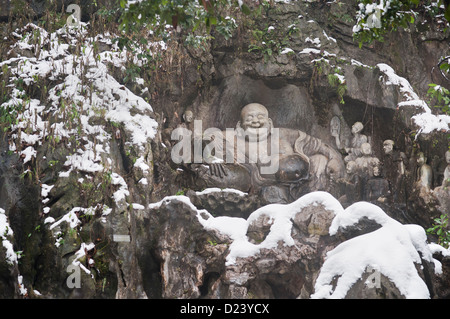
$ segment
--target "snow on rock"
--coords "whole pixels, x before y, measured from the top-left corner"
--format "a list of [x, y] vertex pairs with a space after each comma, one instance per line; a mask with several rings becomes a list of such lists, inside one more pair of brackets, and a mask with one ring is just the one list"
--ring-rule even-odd
[[447, 249], [438, 244], [434, 243], [429, 243], [428, 246], [430, 250], [433, 254], [436, 253], [440, 253], [445, 257], [449, 257], [450, 255], [450, 248], [447, 248]]
[[19, 153], [24, 157], [23, 162], [26, 163], [32, 159], [32, 157], [36, 157], [37, 153], [37, 152], [31, 145], [24, 150], [20, 152], [22, 153]]
[[[215, 217], [204, 209], [197, 209], [186, 196], [170, 196], [157, 203], [148, 205], [150, 209], [157, 208], [163, 204], [172, 201], [182, 201], [197, 212], [198, 221], [207, 230], [217, 231], [229, 237], [231, 242], [226, 260], [226, 266], [234, 266], [238, 258], [246, 258], [257, 255], [262, 249], [276, 249], [280, 244], [286, 246], [294, 246], [295, 242], [291, 236], [293, 223], [292, 221], [296, 214], [306, 207], [322, 205], [324, 209], [335, 213], [329, 231], [330, 236], [336, 235], [339, 230], [357, 224], [363, 217], [377, 222], [381, 227], [375, 231], [358, 236], [343, 242], [327, 253], [325, 261], [321, 268], [315, 284], [315, 291], [311, 298], [344, 298], [353, 284], [357, 282], [369, 267], [389, 278], [406, 298], [430, 298], [427, 286], [418, 273], [416, 266], [420, 266], [423, 260], [433, 263], [438, 274], [441, 266], [431, 255], [439, 249], [426, 243], [426, 234], [423, 228], [417, 225], [404, 225], [391, 218], [379, 207], [367, 202], [358, 202], [344, 209], [338, 201], [328, 193], [319, 191], [306, 194], [291, 204], [272, 204], [259, 208], [250, 215], [247, 220], [242, 218], [223, 216]], [[262, 216], [270, 218], [270, 231], [262, 242], [258, 244], [250, 242], [247, 234], [248, 226]], [[333, 281], [337, 279], [336, 284], [333, 289]]]
[[25, 287], [23, 283], [23, 276], [19, 275], [18, 274], [17, 281], [20, 295], [26, 296], [28, 291]]
[[13, 232], [8, 222], [7, 217], [4, 210], [0, 208], [0, 237], [2, 240], [2, 245], [6, 250], [6, 260], [8, 264], [12, 265], [16, 263], [18, 258], [17, 255], [14, 250], [12, 244], [8, 238], [9, 237], [13, 236]]
[[168, 203], [174, 200], [175, 201], [180, 201], [186, 204], [193, 210], [198, 212], [199, 213], [209, 213], [205, 210], [198, 210], [196, 206], [190, 201], [189, 197], [182, 195], [174, 195], [172, 196], [167, 196], [165, 197], [160, 201], [156, 203], [152, 203], [148, 205], [149, 210], [150, 209], [156, 209], [160, 207], [163, 203]]
[[150, 170], [150, 166], [146, 164], [145, 160], [143, 156], [142, 156], [138, 158], [134, 164], [134, 167], [138, 167], [139, 168], [145, 173], [149, 171]]
[[[430, 249], [426, 242], [426, 234], [422, 227], [415, 225], [403, 225], [386, 215], [382, 209], [372, 204], [364, 202], [358, 202], [337, 214], [330, 227], [330, 235], [335, 234], [338, 230], [355, 224], [364, 217], [373, 220], [382, 226], [373, 232], [358, 236], [344, 242], [328, 253], [321, 269], [315, 285], [315, 293], [310, 297], [315, 298], [344, 298], [351, 287], [362, 275], [369, 266], [390, 279], [406, 298], [431, 298], [427, 286], [417, 272], [416, 265], [421, 265], [423, 259], [430, 262], [435, 262]], [[338, 277], [336, 286], [333, 290], [332, 281]]]
[[[111, 177], [110, 183], [116, 187], [113, 197], [116, 202], [123, 201], [129, 194], [127, 183], [120, 175], [113, 171], [111, 163], [111, 142], [114, 138], [110, 127], [120, 127], [127, 136], [127, 146], [134, 149], [139, 157], [134, 165], [145, 173], [151, 169], [145, 162], [142, 155], [150, 139], [155, 137], [157, 130], [157, 123], [153, 118], [152, 107], [147, 101], [134, 93], [113, 76], [111, 65], [118, 70], [124, 70], [130, 59], [138, 66], [144, 62], [112, 42], [116, 35], [105, 33], [91, 37], [88, 32], [89, 24], [80, 23], [80, 27], [76, 28], [66, 26], [50, 33], [31, 22], [14, 33], [16, 39], [9, 52], [13, 58], [0, 62], [0, 74], [6, 69], [10, 78], [6, 86], [10, 88], [9, 99], [0, 106], [12, 110], [17, 110], [17, 116], [10, 128], [10, 151], [19, 153], [24, 163], [28, 163], [38, 156], [38, 146], [49, 140], [58, 147], [63, 140], [70, 155], [66, 156], [59, 178], [66, 178], [75, 173], [87, 177], [97, 174], [104, 174]], [[56, 221], [52, 218], [46, 218], [45, 221], [52, 230], [66, 221], [72, 229], [80, 224], [77, 213], [88, 214], [95, 211], [96, 207], [75, 207]], [[43, 85], [42, 79], [45, 79], [45, 92], [40, 99], [28, 97], [26, 92], [29, 87], [38, 86], [42, 91]], [[53, 186], [42, 184], [41, 195], [44, 206], [49, 200], [48, 195]], [[166, 48], [163, 42], [147, 44], [162, 50]], [[108, 215], [113, 209], [109, 208], [103, 210], [102, 216]], [[50, 207], [43, 207], [44, 214], [50, 213]], [[97, 50], [99, 42], [103, 44], [101, 53]], [[143, 79], [137, 81], [142, 84]]]
[[[91, 173], [103, 171], [104, 167], [101, 163], [101, 158], [99, 154], [95, 154], [93, 150], [89, 148], [90, 145], [88, 144], [88, 148], [78, 150], [76, 154], [68, 156], [66, 161], [64, 165], [81, 172], [91, 172]], [[60, 175], [61, 178], [66, 175]]]
[[291, 49], [289, 48], [285, 48], [279, 53], [282, 54], [294, 53], [295, 52]]
[[404, 78], [397, 75], [393, 69], [393, 68], [388, 65], [380, 62], [377, 66], [386, 77], [385, 84], [398, 86], [401, 94], [403, 95], [404, 101], [399, 102], [398, 107], [407, 106], [415, 106], [422, 109], [424, 112], [414, 115], [412, 118], [419, 127], [416, 137], [421, 133], [426, 134], [436, 131], [449, 131], [450, 119], [450, 115], [436, 115], [432, 114], [431, 110], [427, 103], [421, 99], [414, 91], [409, 82]]
[[42, 184], [41, 194], [42, 198], [46, 198], [50, 192], [51, 190], [52, 188], [53, 190], [54, 185], [52, 185]]
[[80, 207], [76, 207], [71, 210], [71, 211], [67, 213], [61, 218], [58, 221], [51, 224], [50, 229], [51, 230], [60, 225], [61, 223], [66, 222], [68, 223], [70, 228], [74, 228], [81, 223], [79, 219], [78, 218], [76, 213], [81, 211], [85, 211], [87, 209]]
[[215, 193], [228, 192], [236, 194], [242, 197], [247, 195], [249, 194], [236, 189], [230, 188], [223, 188], [225, 189], [217, 188], [207, 188], [202, 191], [198, 191], [197, 190], [196, 195], [204, 195], [212, 193]]
[[82, 262], [80, 262], [80, 259], [86, 256], [86, 252], [93, 249], [95, 246], [95, 244], [93, 243], [88, 244], [84, 243], [81, 243], [81, 246], [79, 250], [75, 252], [75, 257], [73, 261], [72, 260], [72, 265], [80, 267], [80, 268], [88, 274], [91, 274], [91, 271], [87, 268], [84, 266]]
[[111, 176], [113, 185], [119, 185], [119, 189], [113, 194], [114, 199], [117, 203], [125, 199], [125, 197], [130, 195], [129, 194], [128, 187], [124, 179], [119, 174], [115, 173], [114, 172]]
[[[262, 207], [251, 214], [247, 220], [241, 218], [227, 217], [214, 217], [207, 212], [207, 218], [203, 218], [204, 214], [198, 214], [199, 222], [208, 230], [214, 229], [229, 236], [234, 241], [230, 246], [230, 252], [227, 258], [227, 265], [231, 265], [235, 263], [237, 258], [243, 258], [252, 256], [258, 253], [263, 248], [269, 249], [277, 247], [280, 240], [285, 245], [290, 246], [294, 245], [294, 241], [290, 234], [292, 225], [291, 219], [304, 207], [311, 205], [316, 205], [320, 204], [324, 205], [326, 210], [337, 211], [342, 210], [342, 206], [334, 197], [327, 193], [323, 192], [314, 192], [306, 195], [291, 204], [273, 204]], [[257, 244], [251, 243], [246, 235], [248, 226], [262, 215], [269, 216], [272, 220], [271, 231], [261, 243]]]
[[145, 206], [137, 203], [132, 203], [132, 208], [136, 210], [144, 210], [145, 208]]
[[[29, 146], [23, 150], [17, 150], [15, 143], [10, 143], [10, 151], [19, 151], [26, 163], [36, 156], [35, 144], [41, 145], [44, 138], [49, 136], [58, 142], [63, 138], [75, 137], [78, 141], [83, 138], [83, 148], [78, 148], [74, 154], [68, 157], [65, 165], [69, 167], [69, 171], [59, 177], [67, 177], [71, 171], [97, 172], [103, 170], [101, 154], [108, 153], [110, 136], [104, 125], [91, 124], [90, 118], [101, 116], [108, 121], [122, 125], [130, 136], [129, 140], [139, 149], [143, 149], [149, 140], [156, 136], [157, 123], [152, 117], [152, 108], [150, 104], [117, 81], [110, 73], [108, 66], [110, 64], [123, 69], [129, 55], [125, 50], [120, 50], [112, 44], [113, 35], [108, 34], [89, 37], [87, 31], [88, 25], [81, 22], [81, 28], [72, 28], [64, 27], [51, 33], [31, 23], [20, 30], [15, 30], [18, 41], [10, 47], [17, 57], [0, 62], [0, 67], [7, 68], [11, 75], [8, 85], [11, 89], [10, 99], [0, 106], [11, 109], [23, 107], [23, 111], [18, 112], [17, 120], [11, 127], [12, 139], [26, 142]], [[40, 79], [45, 77], [58, 84], [47, 88], [46, 102], [27, 98], [23, 87], [16, 86], [19, 80], [26, 86], [36, 85]], [[111, 49], [95, 54], [94, 45], [99, 42], [105, 43]], [[35, 57], [28, 57], [36, 45], [37, 40], [40, 44], [38, 52], [34, 53]], [[47, 120], [51, 118], [52, 124]]]

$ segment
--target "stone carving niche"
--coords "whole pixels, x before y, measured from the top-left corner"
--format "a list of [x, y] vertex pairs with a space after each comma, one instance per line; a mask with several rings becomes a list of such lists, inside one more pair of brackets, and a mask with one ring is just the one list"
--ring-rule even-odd
[[[236, 124], [234, 130], [229, 129], [204, 133], [202, 137], [202, 144], [205, 156], [205, 150], [212, 147], [215, 159], [209, 162], [204, 156], [202, 163], [182, 163], [183, 169], [189, 175], [186, 179], [189, 188], [198, 191], [188, 193], [192, 196], [202, 190], [214, 188], [236, 190], [247, 193], [262, 204], [275, 203], [288, 203], [311, 191], [320, 190], [329, 190], [333, 184], [345, 176], [345, 168], [342, 156], [336, 149], [320, 139], [301, 130], [276, 126], [270, 117], [268, 109], [264, 105], [257, 103], [249, 103], [241, 109], [239, 120]], [[211, 206], [211, 195], [208, 204], [199, 206]], [[198, 202], [198, 198], [192, 200]]]

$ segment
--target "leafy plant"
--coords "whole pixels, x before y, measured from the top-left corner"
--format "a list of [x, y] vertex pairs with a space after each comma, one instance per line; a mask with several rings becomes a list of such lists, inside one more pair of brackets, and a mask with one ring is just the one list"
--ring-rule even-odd
[[23, 104], [21, 103], [19, 104], [7, 104], [3, 106], [0, 106], [0, 125], [3, 126], [3, 130], [4, 132], [8, 131], [11, 127], [13, 125], [17, 125], [18, 123], [18, 116], [23, 110]]
[[213, 247], [218, 245], [217, 241], [210, 239], [207, 240], [207, 241], [210, 246], [214, 246]]
[[435, 235], [439, 236], [438, 237], [438, 244], [439, 244], [445, 248], [449, 248], [450, 240], [450, 232], [448, 229], [448, 215], [444, 214], [441, 214], [439, 218], [435, 218], [434, 220], [435, 224], [430, 228], [426, 229], [427, 233]]
[[[424, 1], [416, 0], [393, 0], [386, 3], [381, 0], [379, 4], [370, 0], [359, 0], [359, 9], [356, 16], [357, 22], [353, 29], [354, 37], [359, 43], [360, 48], [365, 43], [370, 43], [375, 40], [378, 41], [383, 41], [385, 35], [400, 28], [408, 29], [410, 25], [414, 23], [419, 13], [424, 12], [436, 16], [438, 13], [443, 15], [448, 22], [450, 19], [450, 8], [445, 0], [432, 1], [428, 0]], [[430, 7], [436, 8], [436, 10], [430, 10]]]
[[336, 73], [332, 74], [328, 74], [327, 78], [329, 83], [332, 87], [336, 87], [336, 92], [338, 95], [341, 104], [345, 104], [343, 97], [347, 89], [347, 87], [345, 84], [345, 79], [343, 79], [343, 75], [339, 73], [341, 71], [337, 69], [336, 68]]
[[199, 30], [204, 35], [210, 32], [213, 27], [226, 38], [231, 37], [231, 32], [235, 25], [229, 17], [229, 13], [238, 8], [244, 14], [249, 15], [251, 10], [246, 4], [241, 1], [229, 0], [171, 0], [137, 1], [131, 4], [126, 0], [120, 0], [121, 11], [120, 24], [122, 30], [129, 35], [129, 31], [136, 31], [145, 24], [151, 30], [155, 36], [167, 37], [168, 33], [167, 26], [172, 26], [174, 30], [182, 31], [186, 35], [190, 35]]
[[427, 92], [428, 97], [433, 101], [437, 102], [434, 106], [435, 108], [439, 108], [443, 112], [448, 115], [450, 115], [450, 91], [447, 89], [439, 85], [432, 83], [431, 83]]
[[322, 57], [314, 62], [314, 70], [313, 75], [311, 78], [311, 82], [312, 88], [314, 82], [318, 81], [322, 76], [326, 76], [329, 85], [335, 89], [339, 100], [341, 104], [346, 104], [343, 98], [346, 91], [347, 91], [347, 87], [344, 75], [342, 69], [338, 64], [346, 63], [345, 61], [335, 58], [331, 57], [327, 57], [326, 59]]
[[439, 70], [442, 76], [448, 81], [450, 81], [449, 75], [450, 71], [450, 56], [446, 56], [446, 57], [441, 58], [441, 60], [438, 64]]
[[294, 33], [298, 32], [298, 28], [294, 25], [289, 26], [287, 30], [283, 28], [275, 28], [266, 24], [263, 29], [256, 28], [252, 30], [253, 41], [249, 46], [248, 52], [258, 51], [262, 53], [266, 62], [273, 55], [279, 53], [288, 46], [289, 40]]

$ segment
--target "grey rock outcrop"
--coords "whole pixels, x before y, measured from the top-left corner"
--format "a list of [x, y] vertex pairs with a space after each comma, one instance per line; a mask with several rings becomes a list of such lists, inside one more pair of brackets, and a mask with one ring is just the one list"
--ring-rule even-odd
[[[321, 189], [340, 211], [363, 199], [381, 207], [389, 219], [396, 220], [414, 258], [407, 266], [431, 299], [449, 297], [449, 258], [446, 250], [429, 252], [422, 235], [408, 234], [406, 224], [416, 224], [423, 230], [448, 206], [447, 189], [433, 190], [441, 186], [446, 162], [441, 158], [448, 146], [445, 128], [425, 133], [418, 118], [425, 111], [419, 106], [431, 81], [447, 86], [430, 71], [447, 47], [448, 32], [436, 33], [432, 26], [413, 27], [411, 32], [399, 31], [386, 37], [386, 41], [359, 49], [352, 38], [353, 17], [355, 2], [297, 2], [277, 3], [267, 21], [255, 21], [255, 27], [274, 26], [273, 37], [295, 28], [277, 52], [267, 57], [262, 50], [248, 51], [252, 33], [239, 29], [229, 41], [216, 36], [204, 50], [179, 45], [167, 51], [172, 55], [158, 69], [162, 73], [150, 81], [147, 75], [144, 85], [125, 80], [133, 63], [115, 50], [111, 39], [106, 35], [93, 39], [89, 31], [78, 33], [64, 30], [51, 34], [31, 23], [0, 46], [4, 102], [15, 100], [23, 102], [23, 114], [0, 131], [0, 206], [13, 233], [6, 236], [18, 258], [17, 262], [7, 263], [7, 248], [0, 248], [0, 297], [9, 298], [311, 298], [320, 290], [320, 297], [328, 297], [343, 285], [339, 273], [323, 284], [318, 285], [326, 261], [343, 247], [383, 228], [379, 221], [366, 217], [330, 232], [336, 221], [336, 211], [323, 203], [294, 204], [301, 196], [312, 190], [304, 185], [297, 197], [270, 206], [255, 190], [249, 179], [238, 175], [237, 185], [244, 185], [245, 190], [230, 189], [225, 182], [214, 189], [204, 189], [191, 165], [176, 165], [170, 156], [173, 145], [169, 134], [178, 126], [193, 124], [180, 116], [189, 110], [204, 127], [235, 128], [242, 107], [252, 102], [266, 105], [275, 126], [304, 132], [327, 145], [344, 158], [352, 137], [351, 125], [362, 121], [374, 155], [384, 164], [381, 177], [347, 173], [337, 179], [329, 178]], [[375, 265], [365, 265], [354, 277], [342, 298], [406, 298], [409, 291]], [[414, 185], [419, 150], [426, 153], [433, 176], [429, 191], [422, 193]], [[386, 139], [393, 139], [395, 151], [405, 154], [406, 173], [395, 190], [398, 171], [383, 155], [382, 144]], [[330, 130], [332, 119], [339, 119], [339, 144]], [[35, 16], [44, 11], [43, 1], [31, 1]], [[100, 55], [96, 57], [86, 54], [75, 43], [90, 47]], [[71, 279], [82, 284], [80, 288], [67, 285]], [[9, 14], [2, 10], [0, 20], [9, 20]], [[277, 185], [267, 197], [276, 198]], [[91, 3], [85, 14], [96, 11]], [[0, 1], [0, 6], [6, 9], [8, 1]], [[181, 191], [187, 196], [173, 196]], [[68, 1], [55, 1], [61, 6]]]
[[[349, 243], [353, 239], [372, 233], [383, 226], [373, 219], [364, 218], [352, 227], [345, 227], [335, 234], [329, 234], [334, 218], [345, 211], [330, 207], [330, 198], [322, 204], [312, 201], [305, 196], [292, 205], [266, 206], [250, 215], [246, 222], [243, 218], [229, 217], [214, 217], [206, 211], [197, 209], [186, 196], [172, 196], [150, 206], [148, 213], [141, 213], [142, 224], [161, 226], [153, 235], [155, 246], [150, 248], [156, 259], [160, 261], [163, 297], [200, 298], [311, 298], [318, 288], [316, 281], [329, 254], [343, 243]], [[368, 265], [366, 270], [347, 290], [345, 298], [403, 298], [407, 297], [401, 291], [403, 282], [396, 282], [382, 273], [388, 269], [377, 272]], [[435, 296], [434, 282], [440, 280], [435, 271], [433, 260], [424, 257], [420, 260], [415, 260], [417, 275], [431, 298]], [[233, 235], [232, 229], [241, 227], [246, 238], [238, 247], [235, 242], [243, 239]], [[343, 267], [336, 276], [333, 290], [339, 283], [339, 277], [349, 275]], [[427, 249], [422, 253], [427, 257], [431, 251], [419, 241], [416, 249]], [[282, 231], [289, 230], [289, 234], [277, 234], [285, 222], [290, 226]], [[282, 210], [291, 212], [281, 218]], [[353, 260], [346, 260], [342, 263], [352, 264]], [[373, 284], [367, 284], [368, 280], [373, 280]], [[272, 214], [278, 210], [278, 215]]]

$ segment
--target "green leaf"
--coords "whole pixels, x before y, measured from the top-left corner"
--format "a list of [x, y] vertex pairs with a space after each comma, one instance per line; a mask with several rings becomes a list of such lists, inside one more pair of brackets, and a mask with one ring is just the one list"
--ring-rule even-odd
[[449, 63], [443, 63], [439, 66], [441, 70], [448, 70], [450, 67]]
[[241, 9], [241, 10], [245, 15], [249, 15], [251, 14], [251, 10], [250, 9], [246, 4], [242, 4]]

